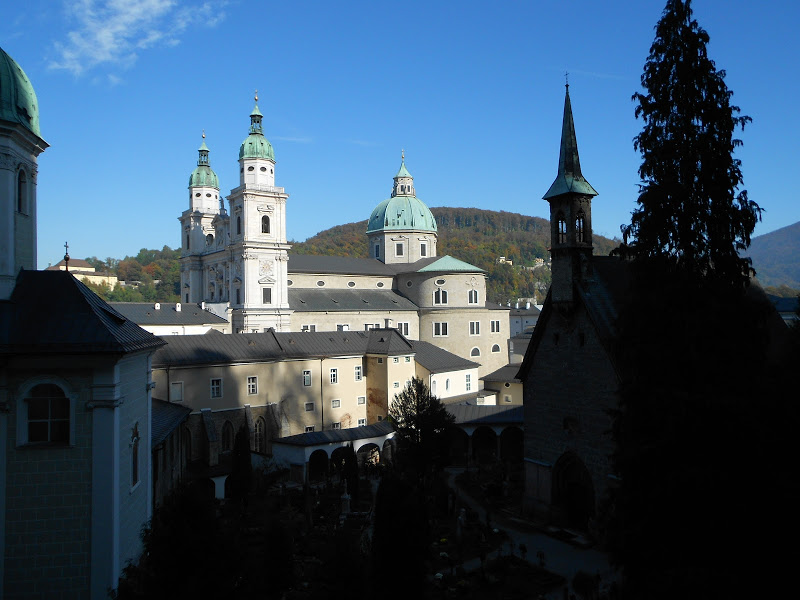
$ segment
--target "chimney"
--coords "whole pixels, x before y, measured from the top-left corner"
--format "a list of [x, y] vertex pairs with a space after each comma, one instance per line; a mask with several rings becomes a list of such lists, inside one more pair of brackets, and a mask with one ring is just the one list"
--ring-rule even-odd
[[526, 310], [530, 310], [531, 306], [531, 305], [530, 301], [527, 301], [526, 304]]
[[176, 312], [180, 312], [181, 310], [181, 305], [180, 303], [176, 303]]
[[154, 305], [154, 309], [156, 310], [160, 310], [160, 303], [155, 303]]

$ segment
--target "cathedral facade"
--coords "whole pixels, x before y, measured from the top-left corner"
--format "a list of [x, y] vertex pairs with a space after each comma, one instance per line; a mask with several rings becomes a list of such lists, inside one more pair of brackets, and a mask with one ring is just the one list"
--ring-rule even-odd
[[481, 365], [480, 376], [492, 372], [508, 364], [509, 309], [487, 302], [485, 271], [450, 256], [437, 255], [438, 232], [435, 218], [424, 202], [417, 197], [413, 179], [402, 156], [390, 197], [374, 207], [367, 224], [370, 258], [288, 255], [286, 220], [288, 194], [276, 182], [274, 149], [264, 134], [257, 96], [248, 133], [239, 150], [239, 185], [231, 190], [225, 205], [218, 178], [210, 165], [208, 148], [203, 140], [189, 183], [189, 207], [181, 216], [181, 299], [187, 303], [204, 303], [209, 309], [229, 319], [234, 333], [339, 331], [395, 328], [408, 338], [428, 342]]

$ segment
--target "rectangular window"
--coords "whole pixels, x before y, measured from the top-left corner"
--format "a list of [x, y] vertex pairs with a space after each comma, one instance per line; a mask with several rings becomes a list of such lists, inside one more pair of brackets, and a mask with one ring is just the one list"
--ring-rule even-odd
[[359, 419], [358, 420], [358, 426], [366, 426], [366, 418], [361, 418]]
[[466, 391], [471, 391], [471, 375], [466, 373], [465, 380]]
[[350, 327], [349, 324], [337, 324], [337, 331], [349, 331]]
[[427, 244], [425, 243], [421, 243], [420, 246], [420, 256], [423, 257], [427, 257]]
[[305, 411], [308, 412], [313, 412], [314, 410], [314, 403], [312, 402], [306, 402], [305, 405]]
[[394, 382], [393, 387], [397, 389], [397, 388], [401, 387], [400, 386], [399, 382]]
[[500, 321], [498, 320], [493, 320], [491, 321], [490, 322], [490, 328], [492, 333], [500, 333]]
[[433, 325], [433, 337], [444, 337], [448, 335], [448, 322], [434, 322]]
[[407, 322], [398, 322], [397, 324], [397, 328], [399, 332], [405, 336], [409, 336], [409, 323]]
[[407, 356], [405, 358], [405, 362], [408, 363], [412, 362], [411, 361], [411, 357]]
[[402, 257], [404, 254], [404, 244], [402, 243], [396, 243], [395, 246], [396, 253], [395, 253], [397, 257]]
[[395, 363], [395, 364], [399, 362], [399, 357], [393, 357], [393, 363]]
[[359, 396], [357, 399], [357, 404], [360, 405], [365, 405], [366, 403], [366, 397], [362, 396]]
[[210, 380], [210, 398], [222, 398], [222, 378], [215, 378]]
[[330, 383], [333, 384], [337, 384], [338, 382], [338, 370], [334, 368], [330, 369]]
[[258, 381], [256, 376], [251, 376], [247, 378], [247, 391], [248, 395], [254, 395], [258, 393]]
[[377, 358], [377, 363], [379, 364], [383, 364], [383, 358]]
[[169, 400], [173, 402], [182, 402], [184, 398], [183, 395], [184, 390], [183, 387], [183, 382], [172, 382], [170, 385], [170, 395]]
[[354, 368], [354, 375], [355, 381], [361, 381], [362, 379], [362, 366], [357, 364]]
[[375, 245], [374, 250], [374, 257], [377, 259], [381, 258], [380, 257], [380, 245]]
[[235, 291], [235, 303], [238, 304], [236, 305], [241, 304], [241, 297], [240, 290], [238, 287]]
[[270, 288], [263, 288], [262, 291], [262, 296], [263, 304], [268, 305], [268, 304], [272, 304], [272, 289]]
[[341, 400], [339, 399], [333, 399], [331, 402], [331, 408], [340, 408], [341, 406]]
[[312, 380], [311, 371], [309, 370], [304, 370], [303, 373], [303, 386], [308, 387], [312, 385]]
[[341, 423], [339, 422], [335, 422], [333, 423], [332, 424], [332, 429], [337, 430], [341, 429]]
[[315, 332], [316, 330], [316, 325], [302, 325], [301, 328], [301, 332]]
[[480, 335], [480, 322], [478, 321], [470, 321], [469, 324], [469, 334], [472, 336]]
[[305, 429], [305, 433], [307, 433], [314, 432], [315, 428], [314, 426], [306, 426]]

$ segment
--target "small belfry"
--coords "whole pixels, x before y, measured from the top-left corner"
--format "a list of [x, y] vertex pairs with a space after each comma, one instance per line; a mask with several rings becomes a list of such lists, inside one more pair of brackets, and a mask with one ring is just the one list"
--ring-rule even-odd
[[592, 254], [591, 199], [598, 194], [583, 176], [580, 164], [568, 83], [566, 88], [558, 171], [555, 180], [543, 197], [550, 205], [552, 275], [551, 294], [553, 302], [572, 302], [574, 298], [574, 283], [588, 274], [589, 260]]

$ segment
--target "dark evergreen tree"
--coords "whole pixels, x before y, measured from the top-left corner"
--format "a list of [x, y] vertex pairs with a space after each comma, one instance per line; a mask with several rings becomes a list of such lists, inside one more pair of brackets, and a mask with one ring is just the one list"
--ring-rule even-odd
[[252, 466], [250, 452], [250, 441], [249, 430], [244, 423], [237, 432], [234, 441], [232, 460], [232, 469], [227, 482], [231, 499], [235, 501], [244, 502], [251, 488], [252, 482]]
[[635, 148], [643, 155], [639, 174], [642, 181], [637, 209], [633, 212], [631, 224], [622, 227], [623, 239], [634, 256], [662, 259], [668, 266], [681, 268], [699, 280], [721, 280], [736, 285], [746, 285], [751, 260], [737, 254], [748, 247], [754, 227], [760, 219], [761, 209], [739, 188], [742, 183], [741, 162], [732, 155], [741, 142], [733, 137], [736, 129], [751, 121], [750, 117], [740, 115], [740, 108], [731, 104], [732, 93], [724, 82], [725, 70], [718, 70], [707, 54], [708, 33], [693, 19], [690, 0], [669, 0], [656, 27], [656, 36], [647, 59], [641, 81], [644, 91], [635, 93], [632, 98], [639, 103], [634, 113], [644, 121], [644, 128], [634, 141]]
[[422, 378], [413, 377], [402, 391], [390, 403], [388, 415], [394, 425], [400, 446], [401, 454], [420, 476], [424, 475], [427, 467], [436, 465], [442, 458], [442, 444], [445, 432], [454, 423], [454, 416], [448, 413], [444, 405], [432, 394]]

